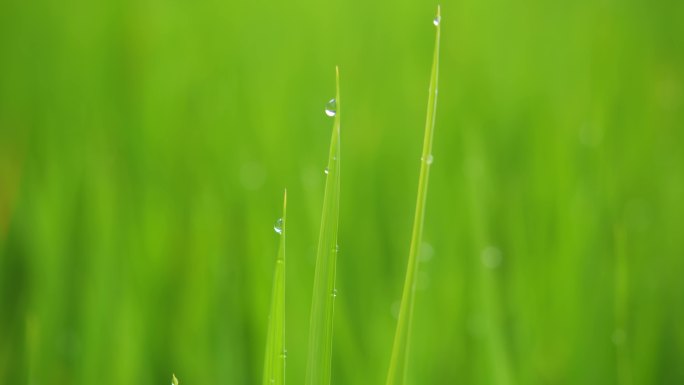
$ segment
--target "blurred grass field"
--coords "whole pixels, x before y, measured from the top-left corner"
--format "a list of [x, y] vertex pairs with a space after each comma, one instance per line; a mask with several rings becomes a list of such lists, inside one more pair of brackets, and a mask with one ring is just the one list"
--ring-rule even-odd
[[[332, 384], [382, 384], [386, 374], [406, 264], [415, 199], [432, 50], [434, 2], [203, 1], [4, 1], [0, 2], [0, 384], [160, 384], [176, 373], [182, 384], [255, 384], [261, 381], [273, 266], [279, 240], [272, 227], [281, 211], [283, 187], [288, 189], [287, 380], [295, 384], [303, 383], [315, 257], [331, 122], [322, 110], [335, 91], [334, 69], [339, 63], [343, 109], [341, 191]], [[431, 177], [411, 348], [410, 384], [684, 384], [684, 1], [552, 1], [448, 0], [442, 3], [441, 77]]]

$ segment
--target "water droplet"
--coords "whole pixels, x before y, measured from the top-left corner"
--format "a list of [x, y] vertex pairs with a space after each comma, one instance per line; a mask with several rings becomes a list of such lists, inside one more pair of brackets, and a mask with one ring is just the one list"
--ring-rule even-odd
[[481, 338], [485, 333], [485, 325], [487, 325], [487, 319], [482, 314], [478, 313], [471, 313], [467, 318], [467, 326], [468, 333], [472, 336], [476, 338]]
[[329, 170], [327, 166], [324, 170], [324, 172], [327, 176], [329, 174]]
[[420, 260], [424, 262], [430, 261], [434, 255], [434, 249], [432, 245], [430, 243], [424, 242], [421, 246], [419, 256], [420, 256]]
[[336, 114], [336, 100], [337, 99], [333, 98], [326, 104], [325, 111], [326, 115], [330, 117], [334, 117]]
[[[431, 154], [429, 154], [424, 160], [425, 160], [426, 164], [431, 165], [433, 163], [434, 159], [433, 155]], [[424, 159], [423, 158], [421, 158], [422, 160]]]
[[399, 300], [397, 300], [393, 302], [390, 308], [390, 312], [392, 316], [394, 319], [398, 319], [399, 313], [400, 313], [401, 303]]
[[280, 355], [281, 358], [286, 359], [287, 357], [287, 351], [285, 348]]
[[280, 219], [277, 219], [274, 225], [274, 231], [279, 234], [282, 234], [283, 230], [283, 222], [282, 218], [278, 218]]
[[653, 221], [652, 208], [651, 209], [652, 204], [647, 201], [639, 199], [634, 199], [627, 202], [624, 207], [623, 216], [625, 225], [630, 231], [634, 231], [639, 233], [643, 233], [647, 232]]
[[333, 289], [332, 296], [334, 299], [337, 295], [337, 289]]
[[440, 16], [436, 16], [433, 20], [433, 24], [436, 26], [439, 26], [441, 21], [441, 17]]
[[339, 246], [337, 243], [335, 247], [335, 252], [339, 252]]
[[257, 162], [247, 162], [242, 165], [240, 169], [240, 181], [243, 187], [247, 190], [252, 191], [259, 190], [264, 184], [266, 180], [267, 175], [266, 170], [263, 165]]
[[428, 273], [426, 272], [419, 272], [416, 276], [415, 289], [419, 291], [423, 291], [427, 289], [430, 285], [430, 277]]
[[597, 124], [591, 123], [585, 123], [580, 127], [579, 132], [579, 139], [581, 144], [587, 147], [596, 147], [600, 145], [602, 141], [603, 137], [603, 130], [601, 126]]
[[484, 266], [490, 269], [495, 269], [499, 267], [502, 261], [502, 255], [501, 250], [494, 246], [488, 246], [482, 251], [481, 255], [481, 259]]

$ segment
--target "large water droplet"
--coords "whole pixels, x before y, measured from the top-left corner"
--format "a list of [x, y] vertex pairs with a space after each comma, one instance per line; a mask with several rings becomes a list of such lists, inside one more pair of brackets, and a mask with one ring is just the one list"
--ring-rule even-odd
[[326, 175], [329, 174], [329, 170], [327, 166], [324, 170], [324, 172]]
[[433, 163], [434, 159], [433, 155], [431, 154], [425, 158], [421, 158], [421, 160], [423, 160], [429, 165], [431, 165]]
[[282, 234], [283, 230], [283, 220], [284, 219], [280, 218], [278, 219], [277, 219], [274, 225], [274, 231], [279, 234]]
[[436, 16], [433, 20], [433, 24], [436, 26], [439, 26], [441, 21], [441, 17], [440, 16]]
[[427, 289], [430, 285], [430, 277], [428, 273], [426, 272], [419, 272], [416, 276], [415, 289], [419, 291], [423, 291]]
[[336, 114], [336, 100], [337, 99], [333, 98], [326, 104], [325, 111], [326, 115], [330, 117], [334, 117]]

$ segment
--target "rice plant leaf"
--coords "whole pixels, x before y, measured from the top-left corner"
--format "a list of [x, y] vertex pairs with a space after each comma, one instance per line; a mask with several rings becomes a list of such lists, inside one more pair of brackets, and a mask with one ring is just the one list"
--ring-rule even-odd
[[285, 385], [285, 361], [286, 357], [285, 342], [285, 255], [286, 233], [286, 215], [287, 191], [284, 192], [283, 209], [282, 218], [276, 222], [275, 230], [279, 235], [280, 239], [278, 252], [274, 271], [271, 300], [270, 311], [267, 333], [263, 375], [263, 385]]
[[421, 243], [430, 167], [432, 163], [432, 147], [437, 101], [441, 19], [440, 9], [438, 5], [434, 23], [436, 30], [436, 34], [433, 61], [430, 80], [426, 121], [419, 179], [416, 208], [407, 268], [397, 324], [386, 384], [391, 385], [401, 385], [405, 383], [409, 352], [409, 344], [415, 296], [415, 287], [418, 268], [418, 255]]
[[336, 108], [327, 110], [328, 115], [334, 114], [334, 120], [329, 154], [321, 223], [315, 270], [309, 333], [309, 346], [306, 375], [306, 385], [329, 385], [331, 377], [331, 367], [334, 303], [335, 297], [335, 276], [337, 248], [340, 182], [340, 114], [341, 108], [339, 86], [339, 68], [336, 68], [336, 94], [334, 102]]

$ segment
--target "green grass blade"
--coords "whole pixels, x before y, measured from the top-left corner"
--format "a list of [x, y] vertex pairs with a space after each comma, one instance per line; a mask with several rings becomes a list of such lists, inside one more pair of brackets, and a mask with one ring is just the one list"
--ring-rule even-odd
[[179, 385], [179, 382], [175, 375], [176, 374], [172, 374], [172, 385]]
[[282, 217], [277, 223], [275, 229], [279, 233], [280, 239], [279, 246], [274, 273], [266, 345], [263, 374], [263, 385], [285, 385], [285, 361], [286, 357], [285, 342], [285, 253], [286, 231], [286, 215], [287, 193], [285, 190], [284, 196]]
[[336, 69], [336, 107], [328, 163], [320, 232], [316, 263], [310, 320], [309, 347], [306, 376], [306, 385], [329, 385], [331, 376], [332, 339], [335, 290], [335, 272], [336, 266], [340, 181], [340, 116], [339, 69]]
[[387, 378], [386, 385], [404, 385], [408, 363], [409, 342], [414, 304], [416, 275], [418, 268], [418, 255], [422, 237], [423, 225], [430, 166], [432, 162], [432, 153], [431, 155], [436, 110], [438, 87], [439, 53], [441, 21], [440, 9], [438, 5], [435, 21], [436, 36], [433, 61], [430, 81], [426, 122], [416, 205], [408, 262], [397, 325]]

